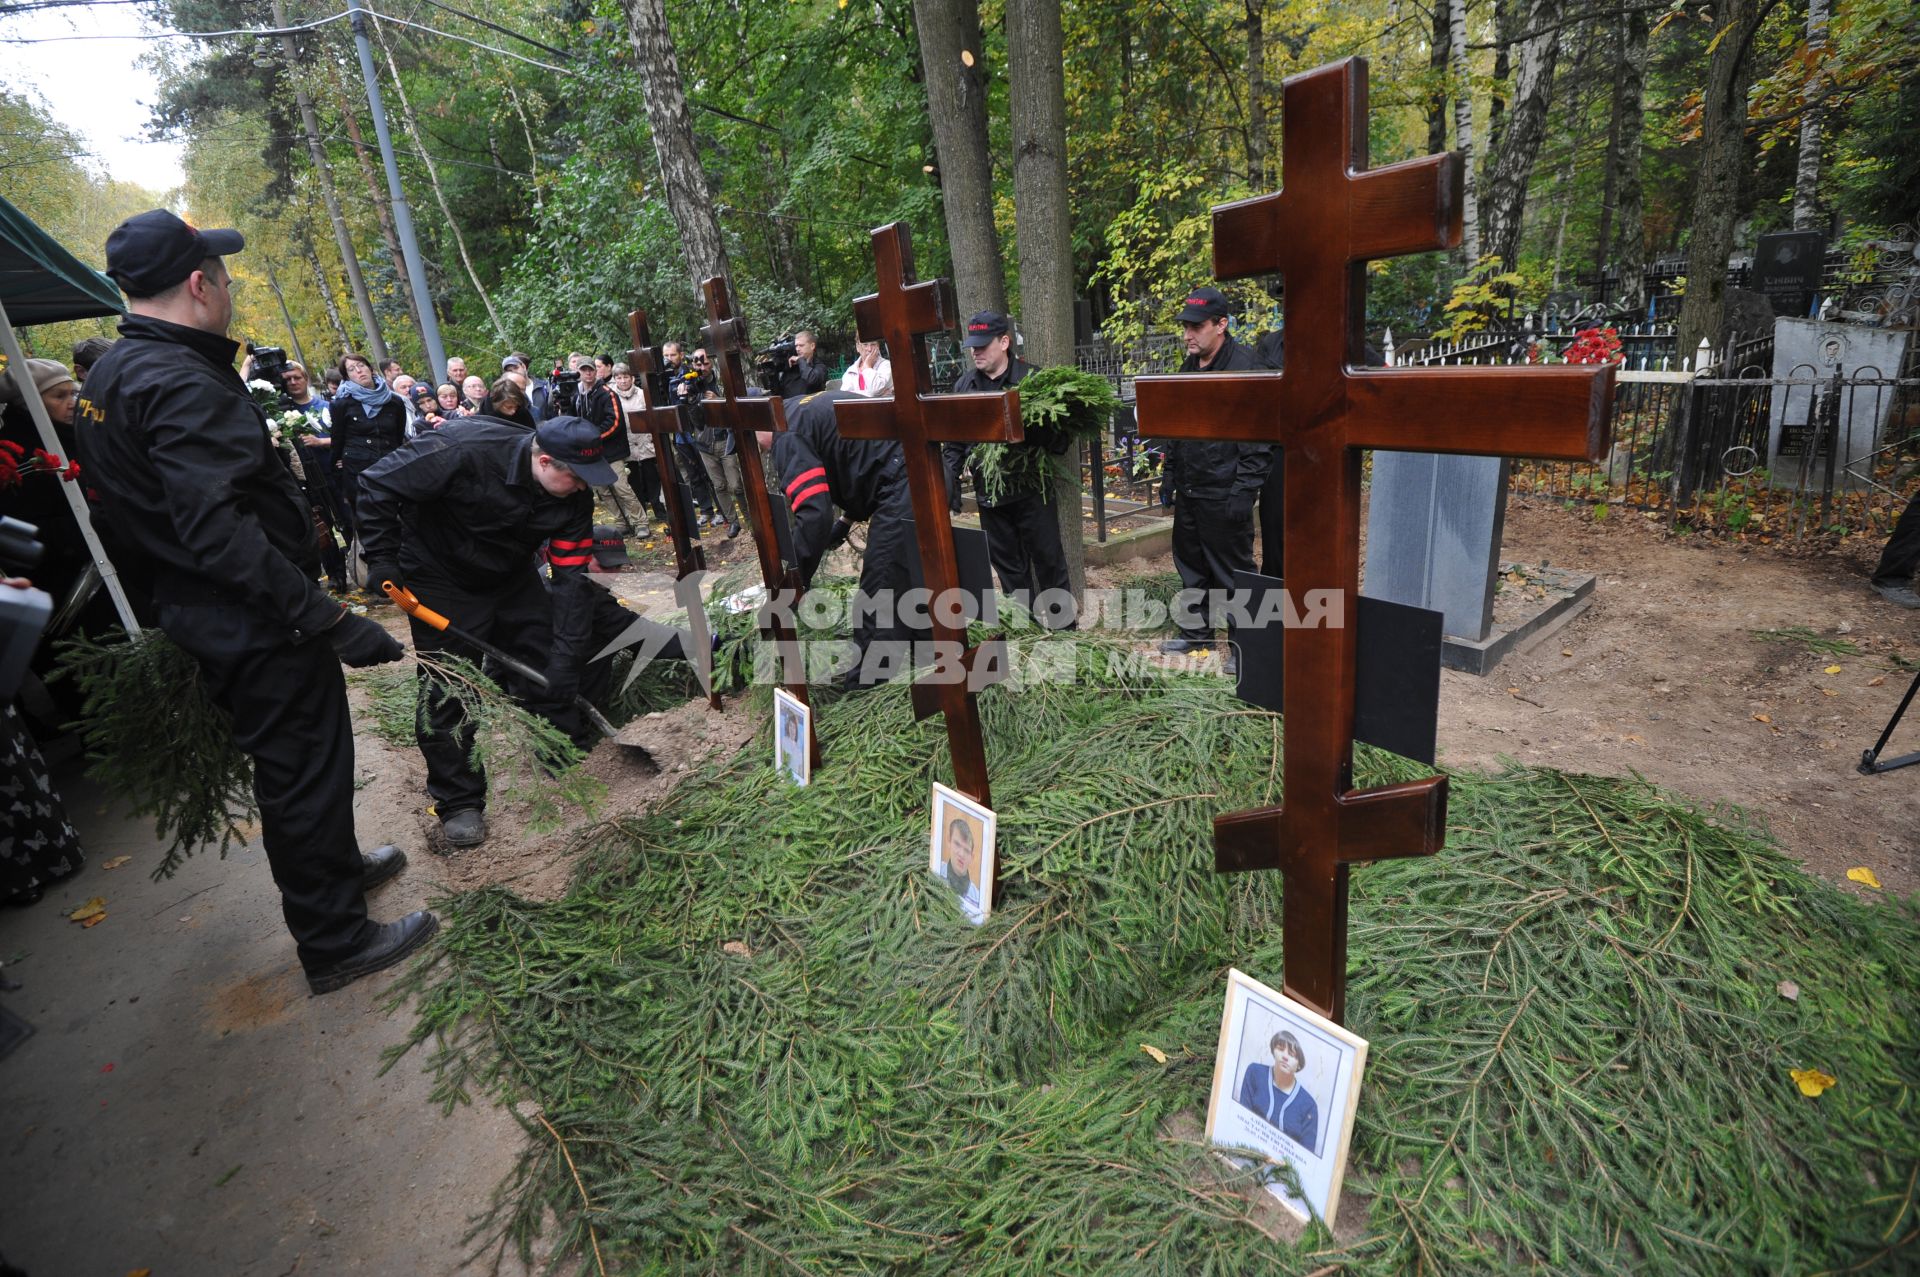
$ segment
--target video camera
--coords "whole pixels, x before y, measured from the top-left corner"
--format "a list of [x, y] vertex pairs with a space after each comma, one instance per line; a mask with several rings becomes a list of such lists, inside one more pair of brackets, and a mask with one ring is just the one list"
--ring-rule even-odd
[[285, 348], [268, 346], [264, 347], [248, 343], [247, 349], [252, 361], [252, 378], [271, 382], [283, 395], [287, 394], [285, 379], [289, 364]]
[[579, 372], [556, 366], [551, 375], [550, 380], [552, 389], [551, 400], [560, 415], [577, 415], [580, 377]]
[[755, 353], [755, 373], [762, 386], [772, 395], [779, 395], [793, 358], [797, 356], [797, 347], [792, 337], [784, 336], [767, 347]]
[[[52, 614], [52, 598], [43, 590], [0, 585], [0, 704], [11, 703]], [[10, 517], [0, 516], [0, 576], [14, 576], [38, 566], [44, 552], [35, 526]]]

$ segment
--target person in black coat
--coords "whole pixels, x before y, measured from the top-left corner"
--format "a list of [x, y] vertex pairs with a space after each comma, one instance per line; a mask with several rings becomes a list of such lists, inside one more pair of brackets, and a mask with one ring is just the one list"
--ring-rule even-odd
[[367, 469], [406, 442], [407, 408], [364, 355], [349, 352], [340, 359], [341, 393], [332, 401], [330, 412], [332, 456], [346, 515], [357, 536], [359, 527], [358, 512], [361, 477]]
[[[1273, 445], [1206, 439], [1182, 439], [1168, 447], [1166, 473], [1174, 491], [1173, 561], [1185, 589], [1205, 591], [1208, 596], [1193, 610], [1201, 625], [1182, 625], [1180, 636], [1161, 644], [1168, 652], [1188, 652], [1211, 645], [1221, 609], [1212, 606], [1234, 587], [1235, 571], [1253, 571], [1253, 514], [1273, 460]], [[1257, 369], [1251, 350], [1235, 341], [1228, 331], [1230, 308], [1224, 295], [1212, 287], [1201, 287], [1188, 296], [1179, 317], [1189, 352], [1180, 372], [1243, 372]], [[1228, 673], [1237, 666], [1229, 632]]]
[[788, 367], [782, 374], [780, 393], [784, 399], [820, 392], [825, 389], [828, 373], [825, 363], [816, 358], [817, 346], [814, 336], [810, 331], [802, 330], [794, 335], [795, 354], [788, 357]]

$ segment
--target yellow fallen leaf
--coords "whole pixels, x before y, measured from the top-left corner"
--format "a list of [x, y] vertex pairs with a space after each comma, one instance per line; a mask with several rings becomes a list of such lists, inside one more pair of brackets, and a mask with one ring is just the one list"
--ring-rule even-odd
[[1563, 657], [1572, 657], [1574, 654], [1573, 649], [1569, 648], [1564, 648], [1562, 652]]
[[131, 860], [131, 856], [123, 855], [109, 859], [102, 864], [102, 869], [109, 871], [117, 868], [127, 863]]
[[1857, 882], [1877, 890], [1882, 889], [1882, 885], [1873, 871], [1866, 867], [1856, 867], [1848, 870], [1845, 876], [1850, 880]]
[[1817, 1069], [1794, 1069], [1789, 1072], [1802, 1094], [1810, 1098], [1819, 1096], [1825, 1090], [1837, 1084], [1837, 1079]]
[[1151, 1045], [1142, 1043], [1139, 1048], [1151, 1057], [1156, 1063], [1163, 1064], [1167, 1063], [1168, 1057], [1165, 1052]]
[[1832, 664], [1824, 668], [1824, 673], [1831, 675], [1835, 675], [1842, 672], [1842, 666], [1838, 664]]
[[83, 922], [95, 916], [105, 914], [105, 901], [103, 897], [92, 897], [69, 915], [70, 921]]
[[107, 920], [107, 916], [105, 912], [95, 914], [79, 925], [83, 931], [90, 927], [96, 927]]
[[1756, 713], [1752, 715], [1753, 720], [1765, 724], [1771, 724], [1772, 721], [1769, 715], [1762, 713]]

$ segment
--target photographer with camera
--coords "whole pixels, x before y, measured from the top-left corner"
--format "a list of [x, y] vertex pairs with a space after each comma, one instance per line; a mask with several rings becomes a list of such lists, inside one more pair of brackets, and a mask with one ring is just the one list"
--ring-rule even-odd
[[825, 363], [816, 359], [817, 347], [814, 336], [810, 331], [802, 330], [793, 335], [790, 343], [777, 343], [776, 350], [791, 344], [791, 352], [785, 352], [781, 382], [778, 391], [781, 397], [788, 398], [819, 392], [826, 388], [828, 373]]
[[80, 406], [88, 426], [83, 464], [125, 573], [151, 582], [160, 628], [199, 664], [204, 689], [229, 717], [236, 745], [251, 757], [264, 848], [311, 991], [323, 994], [402, 961], [435, 933], [437, 920], [424, 910], [383, 925], [368, 919], [364, 892], [401, 872], [406, 856], [390, 845], [363, 857], [355, 837], [353, 732], [341, 664], [360, 667], [400, 660], [404, 648], [376, 622], [348, 611], [317, 584], [319, 565], [306, 503], [270, 443], [264, 415], [234, 371], [232, 280], [223, 258], [245, 245], [236, 230], [199, 231], [166, 210], [154, 210], [121, 222], [106, 244], [107, 271], [129, 298], [121, 339], [92, 370]]
[[663, 345], [667, 389], [678, 412], [680, 428], [673, 436], [675, 463], [682, 484], [694, 507], [688, 521], [696, 527], [705, 527], [718, 520], [713, 490], [695, 442], [705, 425], [704, 401], [717, 387], [708, 354], [704, 349], [696, 350], [691, 363], [686, 362], [680, 342], [669, 341]]

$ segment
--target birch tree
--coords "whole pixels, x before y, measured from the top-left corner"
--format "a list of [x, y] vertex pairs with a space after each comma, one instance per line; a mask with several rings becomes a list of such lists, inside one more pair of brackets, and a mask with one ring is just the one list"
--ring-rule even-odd
[[664, 196], [682, 241], [681, 248], [696, 289], [703, 278], [730, 274], [726, 250], [708, 182], [698, 156], [676, 52], [661, 0], [620, 0], [641, 75], [644, 105], [660, 169]]
[[1561, 10], [1559, 0], [1536, 0], [1528, 9], [1524, 27], [1534, 34], [1519, 42], [1510, 103], [1500, 141], [1491, 158], [1484, 207], [1484, 233], [1480, 247], [1481, 254], [1499, 258], [1509, 269], [1516, 262], [1523, 222], [1527, 190], [1545, 133], [1560, 39], [1558, 28]]

